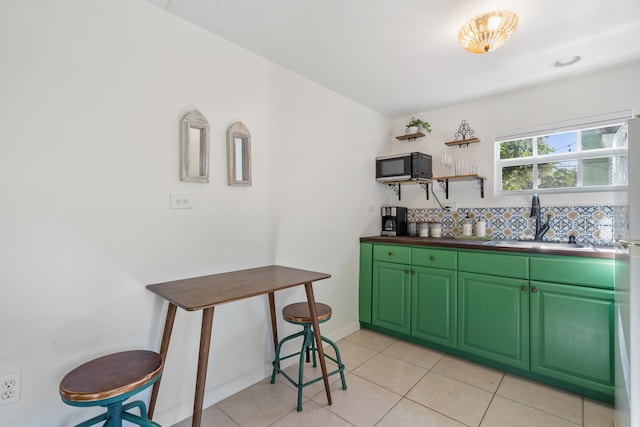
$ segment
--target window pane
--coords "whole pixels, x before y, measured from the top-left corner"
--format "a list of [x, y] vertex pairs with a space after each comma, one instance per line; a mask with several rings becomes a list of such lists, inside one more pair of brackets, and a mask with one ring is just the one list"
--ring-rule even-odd
[[524, 139], [509, 141], [505, 141], [500, 143], [500, 159], [508, 159], [524, 157], [528, 157], [533, 155], [533, 142], [531, 138], [526, 138], [528, 139]]
[[[593, 191], [593, 187], [609, 187], [628, 186], [627, 125], [624, 123], [607, 125], [596, 128], [586, 126], [576, 130], [525, 138], [505, 141], [497, 141], [500, 156], [496, 159], [496, 168], [499, 176], [501, 191], [507, 192], [528, 190], [581, 189]], [[511, 166], [517, 162], [519, 166]]]
[[606, 157], [587, 159], [583, 159], [583, 186], [621, 185], [627, 185], [627, 156], [614, 156], [610, 158]]
[[590, 129], [582, 131], [582, 151], [612, 147], [614, 136], [621, 126], [619, 124], [614, 126], [607, 126], [602, 128]]
[[555, 154], [571, 152], [577, 152], [577, 132], [572, 132], [549, 135], [539, 138], [538, 145], [538, 155], [551, 154]]
[[538, 165], [538, 177], [539, 183], [538, 188], [563, 188], [576, 187], [577, 181], [577, 160], [571, 160], [567, 161], [543, 163]]
[[502, 168], [502, 191], [512, 191], [532, 189], [533, 187], [533, 165], [521, 165], [517, 166], [506, 167]]

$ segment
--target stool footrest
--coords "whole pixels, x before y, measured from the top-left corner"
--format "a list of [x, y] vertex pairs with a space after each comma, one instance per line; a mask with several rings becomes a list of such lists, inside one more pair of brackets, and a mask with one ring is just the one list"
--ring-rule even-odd
[[[107, 412], [85, 421], [78, 424], [74, 427], [89, 427], [103, 421], [107, 421], [107, 426], [113, 420], [118, 419], [126, 420], [142, 427], [161, 427], [159, 424], [152, 421], [147, 418], [147, 412], [146, 407], [143, 401], [138, 400], [125, 404], [127, 405], [116, 404], [108, 405], [108, 409]], [[140, 416], [139, 416], [127, 411], [137, 407], [140, 412]]]
[[138, 425], [142, 427], [162, 427], [161, 425], [150, 420], [145, 417], [141, 417], [128, 412], [122, 412], [122, 419]]
[[[298, 391], [298, 398], [297, 411], [302, 411], [302, 389], [325, 378], [321, 376], [303, 383], [304, 359], [305, 354], [307, 354], [307, 364], [309, 361], [308, 351], [313, 354], [313, 367], [316, 367], [316, 355], [317, 349], [315, 344], [314, 333], [310, 325], [304, 324], [304, 330], [298, 333], [288, 336], [281, 340], [276, 349], [276, 356], [273, 362], [273, 369], [271, 379], [271, 384], [275, 383], [277, 373], [282, 374]], [[325, 358], [330, 360], [338, 365], [337, 369], [327, 373], [327, 377], [336, 374], [340, 374], [343, 390], [347, 389], [344, 373], [344, 368], [337, 345], [333, 341], [321, 336], [321, 341], [325, 342], [333, 348], [336, 356], [335, 358], [325, 353]], [[298, 380], [296, 381], [280, 368], [280, 362], [287, 359], [295, 356], [299, 356]], [[280, 352], [283, 344], [287, 341], [301, 336], [303, 337], [303, 343], [300, 351], [281, 357]]]
[[88, 427], [96, 424], [99, 422], [106, 420], [108, 417], [108, 413], [104, 413], [100, 415], [85, 421], [76, 425], [75, 427]]
[[[286, 378], [290, 383], [296, 387], [305, 387], [309, 385], [313, 384], [319, 381], [323, 380], [323, 379], [322, 375], [314, 379], [308, 381], [300, 385], [294, 380], [285, 372], [281, 370], [277, 371]], [[344, 369], [344, 366], [341, 367], [343, 368], [339, 368], [333, 371], [327, 373], [327, 376], [331, 376], [340, 372]]]

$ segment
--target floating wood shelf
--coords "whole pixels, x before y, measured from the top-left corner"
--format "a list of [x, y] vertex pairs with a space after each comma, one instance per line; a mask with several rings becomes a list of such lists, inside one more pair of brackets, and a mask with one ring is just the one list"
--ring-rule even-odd
[[460, 148], [465, 147], [472, 143], [477, 143], [481, 142], [479, 138], [468, 138], [470, 139], [466, 139], [451, 141], [445, 142], [445, 145], [450, 146], [459, 146]]
[[421, 132], [416, 132], [418, 133], [406, 134], [401, 136], [397, 136], [396, 139], [399, 140], [406, 140], [413, 141], [418, 138], [424, 137], [426, 135], [425, 134]]
[[481, 198], [484, 198], [484, 182], [487, 177], [483, 177], [476, 174], [470, 174], [468, 175], [461, 175], [449, 176], [433, 177], [432, 179], [439, 182], [445, 194], [446, 199], [448, 199], [449, 193], [449, 181], [470, 181], [474, 180], [479, 182], [480, 186], [480, 190]]
[[432, 177], [432, 180], [436, 180], [440, 181], [445, 179], [455, 181], [463, 181], [479, 179], [486, 179], [486, 177], [481, 176], [477, 174], [466, 174], [464, 175], [440, 176], [436, 177]]

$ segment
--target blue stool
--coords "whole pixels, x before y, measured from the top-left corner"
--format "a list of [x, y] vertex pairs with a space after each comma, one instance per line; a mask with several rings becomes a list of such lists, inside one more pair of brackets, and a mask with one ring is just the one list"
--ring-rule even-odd
[[[60, 381], [59, 392], [62, 399], [68, 405], [83, 407], [99, 406], [106, 407], [107, 412], [76, 425], [75, 427], [88, 427], [105, 420], [104, 427], [122, 427], [123, 420], [145, 427], [161, 427], [160, 425], [148, 419], [146, 407], [143, 401], [134, 401], [127, 404], [123, 404], [128, 398], [140, 392], [150, 386], [161, 377], [163, 366], [163, 359], [158, 353], [142, 350], [135, 350], [111, 354], [90, 361], [72, 370]], [[129, 410], [137, 407], [141, 415], [132, 414]]]
[[[275, 383], [276, 374], [280, 373], [297, 388], [298, 394], [297, 411], [302, 411], [302, 394], [303, 388], [316, 382], [323, 380], [322, 376], [303, 383], [303, 375], [305, 359], [306, 354], [306, 363], [310, 362], [310, 353], [312, 354], [313, 362], [313, 367], [317, 367], [316, 358], [316, 353], [317, 349], [312, 328], [312, 319], [309, 310], [308, 303], [296, 303], [285, 306], [282, 311], [284, 320], [290, 323], [303, 326], [303, 331], [297, 333], [286, 337], [280, 341], [277, 347], [276, 352], [271, 379], [271, 384]], [[347, 389], [344, 373], [344, 366], [342, 363], [340, 353], [336, 344], [332, 341], [324, 337], [321, 337], [322, 341], [326, 342], [332, 347], [335, 352], [335, 358], [325, 353], [325, 358], [330, 360], [337, 364], [338, 368], [336, 370], [326, 373], [330, 376], [339, 373], [341, 377], [343, 391]], [[286, 359], [300, 355], [298, 375], [298, 380], [296, 381], [290, 377], [287, 373], [280, 369], [280, 362]], [[283, 357], [280, 356], [281, 348], [284, 343], [299, 337], [303, 337], [301, 350]], [[323, 323], [329, 320], [332, 314], [332, 310], [330, 306], [322, 303], [316, 303], [316, 310], [318, 323]]]

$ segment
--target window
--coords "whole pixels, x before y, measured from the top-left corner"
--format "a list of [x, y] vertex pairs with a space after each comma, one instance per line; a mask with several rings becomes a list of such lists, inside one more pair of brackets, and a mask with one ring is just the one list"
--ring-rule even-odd
[[632, 116], [629, 111], [611, 114], [607, 117], [589, 118], [569, 123], [502, 136], [496, 139], [496, 193], [531, 192], [591, 191], [612, 189], [627, 186], [627, 151], [626, 120]]

